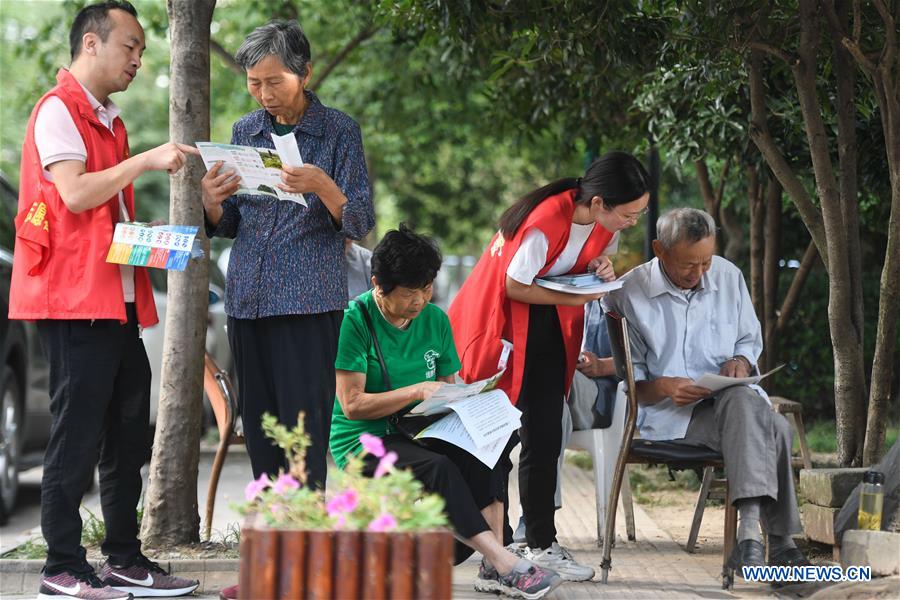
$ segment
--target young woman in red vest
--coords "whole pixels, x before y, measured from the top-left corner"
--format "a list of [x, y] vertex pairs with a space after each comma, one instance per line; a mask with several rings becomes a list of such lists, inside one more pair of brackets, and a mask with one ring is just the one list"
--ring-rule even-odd
[[[594, 569], [577, 563], [556, 541], [554, 496], [562, 434], [561, 422], [565, 397], [574, 372], [582, 339], [584, 304], [601, 295], [574, 295], [550, 290], [533, 283], [539, 277], [592, 271], [607, 280], [616, 277], [607, 255], [616, 251], [619, 231], [635, 224], [645, 210], [649, 199], [650, 177], [639, 161], [630, 154], [612, 151], [591, 164], [582, 178], [562, 178], [525, 195], [503, 213], [499, 230], [448, 310], [462, 366], [459, 373], [468, 382], [494, 375], [503, 363], [507, 370], [499, 385], [523, 413], [520, 434], [522, 446], [519, 471], [519, 487], [525, 522], [529, 559], [558, 572], [565, 579], [575, 581], [592, 579]], [[502, 459], [498, 466], [498, 494], [505, 496], [510, 462]]]

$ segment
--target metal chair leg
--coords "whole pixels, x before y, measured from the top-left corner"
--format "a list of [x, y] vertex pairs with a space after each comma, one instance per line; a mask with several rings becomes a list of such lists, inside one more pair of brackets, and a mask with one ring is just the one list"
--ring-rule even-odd
[[627, 539], [630, 541], [635, 541], [636, 537], [634, 511], [632, 491], [630, 485], [629, 470], [628, 465], [626, 465], [622, 481], [621, 496], [621, 500], [626, 522], [626, 527]]
[[214, 460], [211, 471], [207, 495], [205, 522], [205, 538], [208, 542], [211, 538], [212, 523], [218, 483], [231, 440], [231, 432], [230, 434], [221, 437]]

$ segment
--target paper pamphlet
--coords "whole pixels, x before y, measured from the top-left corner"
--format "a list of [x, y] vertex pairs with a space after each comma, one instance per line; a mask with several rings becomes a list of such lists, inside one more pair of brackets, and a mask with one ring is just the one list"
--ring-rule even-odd
[[274, 141], [276, 137], [280, 140], [275, 142], [277, 150], [270, 149], [209, 142], [197, 142], [196, 146], [207, 169], [211, 169], [219, 161], [223, 162], [222, 170], [232, 170], [241, 178], [240, 187], [236, 193], [250, 195], [263, 195], [294, 202], [306, 207], [307, 203], [303, 195], [285, 192], [277, 187], [281, 182], [281, 173], [282, 165], [299, 166], [303, 164], [294, 136], [290, 134], [286, 136], [272, 136]]
[[440, 388], [427, 399], [419, 404], [410, 411], [411, 414], [420, 414], [429, 415], [442, 413], [451, 411], [448, 404], [463, 398], [470, 397], [494, 389], [506, 370], [502, 370], [490, 378], [468, 384], [446, 384]]
[[112, 243], [109, 249], [106, 261], [110, 263], [159, 268], [169, 270], [184, 271], [191, 257], [202, 257], [204, 253], [196, 237], [198, 226], [169, 225], [151, 226], [145, 223], [121, 222], [116, 224]]
[[518, 429], [520, 425], [521, 412], [511, 404], [506, 394], [501, 389], [456, 400], [446, 405], [453, 412], [423, 430], [415, 437], [434, 438], [441, 439], [462, 448], [477, 458], [491, 469], [495, 465], [512, 432]]
[[737, 385], [750, 385], [758, 383], [759, 381], [783, 368], [786, 365], [782, 364], [764, 374], [741, 378], [728, 377], [716, 374], [706, 373], [693, 382], [697, 387], [703, 387], [715, 392]]
[[537, 285], [551, 290], [574, 294], [593, 294], [603, 292], [609, 292], [621, 288], [625, 283], [621, 280], [617, 280], [606, 282], [592, 274], [587, 275], [538, 278], [534, 280]]

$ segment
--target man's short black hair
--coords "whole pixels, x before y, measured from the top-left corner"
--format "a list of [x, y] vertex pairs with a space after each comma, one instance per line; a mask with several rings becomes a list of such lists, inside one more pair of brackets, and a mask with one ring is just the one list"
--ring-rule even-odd
[[77, 14], [71, 28], [69, 36], [71, 59], [74, 60], [81, 50], [83, 36], [88, 32], [97, 34], [105, 43], [112, 28], [108, 14], [110, 10], [116, 9], [125, 11], [137, 18], [138, 14], [135, 8], [130, 2], [123, 0], [109, 0], [85, 7]]
[[390, 294], [397, 286], [413, 289], [421, 289], [432, 283], [442, 263], [441, 253], [433, 239], [416, 233], [402, 223], [397, 230], [388, 231], [373, 251], [371, 259], [371, 273], [384, 294]]

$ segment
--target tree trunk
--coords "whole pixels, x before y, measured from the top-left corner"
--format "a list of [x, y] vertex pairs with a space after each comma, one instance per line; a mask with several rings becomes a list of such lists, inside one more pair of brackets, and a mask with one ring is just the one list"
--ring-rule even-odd
[[776, 178], [770, 178], [765, 192], [765, 245], [763, 263], [763, 306], [764, 320], [761, 325], [764, 333], [764, 350], [761, 370], [768, 371], [776, 365], [778, 358], [778, 347], [776, 331], [770, 324], [777, 322], [777, 306], [779, 282], [779, 262], [781, 258], [780, 241], [781, 243], [782, 188]]
[[[208, 259], [190, 261], [185, 272], [169, 272], [161, 387], [155, 442], [149, 477], [141, 535], [145, 544], [156, 547], [200, 541], [197, 489], [202, 402], [203, 363], [208, 305]], [[170, 136], [173, 141], [188, 143], [209, 139], [209, 33], [215, 0], [167, 0], [171, 45], [170, 93]], [[205, 171], [202, 162], [191, 157], [185, 166], [171, 180], [170, 222], [177, 224], [199, 225], [207, 256], [210, 246], [203, 233], [203, 213], [198, 198], [201, 178]]]
[[840, 193], [836, 179], [816, 84], [817, 53], [821, 24], [818, 1], [812, 0], [801, 0], [799, 17], [801, 30], [798, 60], [791, 66], [799, 99], [816, 182], [816, 188], [822, 210], [828, 260], [829, 286], [828, 316], [834, 354], [835, 374], [835, 400], [838, 446], [838, 460], [842, 466], [855, 466], [861, 463], [865, 429], [864, 418], [866, 395], [861, 333], [853, 327], [855, 293], [850, 274], [847, 236], [859, 233], [848, 232], [844, 221]]
[[744, 231], [744, 220], [737, 215], [734, 202], [730, 202], [721, 204], [719, 214], [721, 227], [725, 233], [725, 245], [723, 249], [723, 254], [730, 262], [738, 262], [744, 254], [746, 250], [746, 235]]
[[881, 279], [878, 319], [864, 454], [864, 465], [872, 464], [878, 461], [884, 449], [884, 440], [895, 362], [894, 353], [897, 337], [897, 322], [900, 303], [900, 53], [897, 44], [896, 22], [882, 2], [875, 5], [886, 26], [885, 45], [879, 63], [874, 70], [869, 70], [881, 114], [891, 186], [891, 210], [888, 231], [888, 239]]
[[750, 289], [752, 302], [758, 319], [761, 325], [765, 327], [764, 294], [763, 276], [764, 268], [764, 219], [762, 187], [758, 168], [754, 166], [748, 166], [746, 170], [748, 182], [748, 199], [750, 219]]

